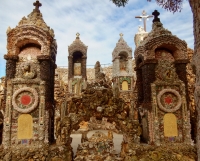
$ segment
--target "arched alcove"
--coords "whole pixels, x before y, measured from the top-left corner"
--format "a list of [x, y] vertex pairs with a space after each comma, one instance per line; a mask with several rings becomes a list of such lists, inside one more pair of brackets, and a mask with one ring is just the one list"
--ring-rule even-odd
[[16, 52], [15, 50], [16, 55], [18, 55], [23, 51], [28, 49], [29, 48], [37, 48], [40, 52], [41, 55], [42, 46], [38, 41], [30, 39], [24, 39], [19, 41], [16, 43]]
[[120, 71], [124, 70], [125, 72], [127, 69], [127, 60], [128, 54], [126, 52], [123, 52], [119, 53], [118, 57], [119, 55], [119, 65]]
[[122, 84], [122, 90], [124, 91], [128, 90], [128, 82], [127, 81], [123, 81]]
[[178, 136], [177, 120], [176, 116], [175, 115], [171, 113], [166, 113], [168, 114], [165, 114], [163, 119], [164, 123], [164, 136], [167, 137], [173, 137]]
[[21, 114], [18, 119], [18, 123], [17, 138], [20, 139], [31, 139], [33, 136], [33, 119], [31, 115], [29, 114]]
[[79, 51], [77, 51], [73, 53], [73, 61], [72, 62], [73, 66], [72, 70], [73, 68], [73, 75], [76, 76], [81, 76], [81, 74], [82, 70], [81, 72], [82, 66], [82, 58], [83, 54]]

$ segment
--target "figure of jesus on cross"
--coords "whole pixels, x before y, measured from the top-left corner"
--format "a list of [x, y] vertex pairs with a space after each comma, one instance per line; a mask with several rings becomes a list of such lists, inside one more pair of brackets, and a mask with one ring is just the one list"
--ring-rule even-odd
[[139, 18], [143, 20], [144, 28], [145, 33], [146, 31], [146, 20], [149, 18], [153, 17], [153, 15], [147, 15], [145, 11], [146, 10], [143, 10], [142, 15], [138, 16], [135, 16], [135, 18]]

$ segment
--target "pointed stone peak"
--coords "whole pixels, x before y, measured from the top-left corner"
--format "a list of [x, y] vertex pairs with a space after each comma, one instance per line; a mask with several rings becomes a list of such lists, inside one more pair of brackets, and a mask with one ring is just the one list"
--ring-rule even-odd
[[77, 31], [76, 36], [76, 38], [70, 46], [68, 46], [68, 50], [70, 54], [71, 53], [75, 51], [76, 50], [78, 50], [84, 53], [88, 52], [87, 51], [87, 47], [80, 39], [80, 35]]
[[128, 46], [127, 42], [124, 40], [123, 35], [121, 32], [120, 37], [117, 43], [116, 42], [116, 47], [114, 49], [112, 54], [113, 58], [113, 60], [117, 57], [120, 52], [125, 51], [129, 54], [127, 55], [131, 57], [132, 55], [132, 48]]
[[148, 34], [148, 36], [144, 37], [144, 40], [139, 44], [135, 46], [137, 46], [142, 45], [146, 43], [152, 39], [159, 36], [164, 35], [169, 35], [173, 36], [171, 32], [172, 31], [168, 31], [170, 30], [164, 28], [162, 23], [160, 22], [160, 18], [157, 17], [161, 14], [156, 10], [152, 13], [154, 16], [154, 21], [153, 19], [152, 29]]
[[73, 42], [70, 46], [73, 44], [81, 44], [85, 46], [84, 44], [80, 39], [80, 33], [77, 32], [76, 34], [76, 38], [74, 42], [73, 40]]
[[52, 37], [54, 37], [54, 33], [53, 29], [49, 29], [51, 28], [44, 22], [42, 14], [39, 9], [40, 5], [41, 6], [43, 5], [37, 0], [37, 1], [32, 4], [35, 6], [35, 7], [31, 13], [26, 17], [24, 16], [20, 21], [18, 24], [18, 27], [28, 25], [33, 25], [38, 27], [44, 30], [49, 31], [49, 33], [50, 33]]
[[118, 42], [125, 42], [123, 38], [123, 33], [118, 34], [120, 35], [120, 40], [119, 38]]
[[116, 43], [116, 47], [120, 46], [124, 46], [128, 48], [131, 48], [126, 44], [128, 43], [124, 40], [123, 36], [124, 36], [121, 32], [120, 35], [119, 33], [120, 37], [117, 44]]

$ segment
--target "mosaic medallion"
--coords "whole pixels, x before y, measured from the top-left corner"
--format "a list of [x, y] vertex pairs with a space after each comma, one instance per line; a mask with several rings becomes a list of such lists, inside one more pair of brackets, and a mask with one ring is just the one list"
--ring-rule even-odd
[[28, 113], [35, 109], [37, 107], [38, 103], [38, 95], [37, 91], [33, 88], [28, 87], [25, 87], [21, 88], [15, 91], [12, 98], [12, 104], [15, 110], [16, 110], [21, 113]]
[[160, 91], [157, 96], [158, 105], [160, 109], [166, 112], [174, 112], [178, 110], [181, 106], [181, 98], [180, 93], [173, 89], [164, 89]]
[[25, 105], [29, 105], [31, 103], [32, 97], [28, 95], [24, 94], [23, 94], [20, 99], [21, 104]]

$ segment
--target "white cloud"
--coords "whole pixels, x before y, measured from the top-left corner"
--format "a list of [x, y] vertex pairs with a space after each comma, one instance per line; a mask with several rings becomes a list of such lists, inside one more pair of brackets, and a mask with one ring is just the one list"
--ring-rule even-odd
[[[57, 66], [68, 66], [68, 47], [75, 39], [75, 34], [79, 31], [81, 41], [88, 46], [87, 59], [87, 65], [94, 65], [98, 59], [103, 64], [112, 63], [112, 52], [119, 38], [119, 33], [123, 32], [125, 40], [131, 48], [132, 47], [134, 53], [135, 44], [134, 43], [134, 36], [142, 22], [138, 21], [135, 17], [141, 14], [142, 10], [146, 10], [149, 15], [156, 9], [161, 13], [160, 18], [165, 28], [169, 29], [173, 34], [178, 36], [180, 39], [184, 39], [188, 43], [189, 47], [193, 48], [193, 34], [192, 13], [189, 5], [187, 1], [184, 2], [182, 12], [174, 14], [166, 11], [160, 7], [154, 2], [149, 3], [145, 0], [130, 0], [126, 7], [117, 7], [109, 0], [94, 1], [90, 0], [86, 0], [82, 1], [78, 0], [69, 1], [53, 0], [52, 1], [46, 0], [40, 0], [42, 4], [41, 10], [44, 19], [48, 26], [54, 29], [56, 39], [58, 44], [57, 59]], [[7, 44], [6, 30], [8, 26], [15, 27], [23, 16], [27, 16], [33, 9], [33, 0], [20, 1], [12, 0], [1, 1], [0, 10], [0, 73], [0, 77], [5, 75], [5, 61], [2, 56], [6, 53], [6, 42]], [[152, 18], [147, 24], [147, 30], [150, 31], [152, 23]]]

